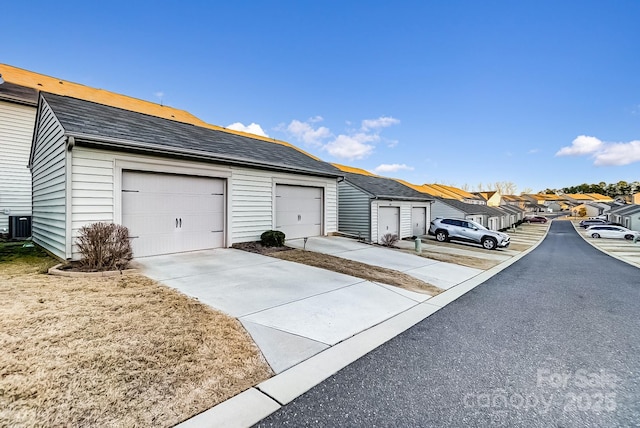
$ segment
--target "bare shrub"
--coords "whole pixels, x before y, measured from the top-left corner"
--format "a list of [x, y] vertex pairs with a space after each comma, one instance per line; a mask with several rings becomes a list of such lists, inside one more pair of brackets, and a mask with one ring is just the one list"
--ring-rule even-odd
[[390, 247], [394, 246], [398, 241], [399, 239], [397, 235], [395, 234], [388, 233], [384, 235], [383, 235], [380, 241], [381, 245], [385, 246]]
[[82, 266], [89, 270], [97, 271], [120, 270], [126, 269], [133, 256], [130, 242], [128, 229], [123, 226], [111, 223], [95, 223], [88, 226], [83, 226], [80, 230], [80, 235], [78, 238], [77, 243], [81, 258], [80, 262]]

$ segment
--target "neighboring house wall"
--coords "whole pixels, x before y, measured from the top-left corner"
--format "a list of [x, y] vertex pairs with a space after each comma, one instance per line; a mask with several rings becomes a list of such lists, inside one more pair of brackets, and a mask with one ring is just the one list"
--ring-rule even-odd
[[370, 196], [364, 192], [343, 180], [338, 185], [339, 194], [338, 201], [338, 213], [339, 211], [338, 231], [347, 234], [360, 237], [369, 241], [371, 240], [371, 227]]
[[425, 207], [426, 211], [426, 224], [428, 225], [431, 220], [431, 216], [430, 203], [426, 202], [395, 201], [373, 200], [371, 203], [371, 226], [370, 231], [371, 237], [371, 241], [378, 243], [381, 237], [378, 234], [378, 216], [380, 207], [398, 207], [400, 212], [399, 227], [399, 239], [401, 239], [413, 236], [412, 207]]
[[28, 216], [32, 215], [31, 186], [31, 173], [28, 167], [29, 157], [36, 113], [36, 107], [4, 101], [0, 101], [0, 234], [9, 233], [9, 216]]
[[33, 186], [33, 214], [32, 233], [33, 241], [61, 259], [71, 257], [67, 250], [67, 218], [65, 214], [67, 207], [67, 182], [65, 178], [65, 174], [67, 167], [66, 147], [63, 129], [45, 102], [43, 102], [40, 109], [40, 125], [36, 139], [37, 143], [33, 149], [32, 159], [34, 164], [32, 168]]

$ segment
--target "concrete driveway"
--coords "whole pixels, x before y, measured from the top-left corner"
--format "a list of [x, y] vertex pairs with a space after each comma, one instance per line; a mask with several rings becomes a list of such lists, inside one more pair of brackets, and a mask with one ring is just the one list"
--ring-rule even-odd
[[195, 298], [204, 303], [239, 319], [251, 335], [277, 374], [327, 348], [427, 300], [429, 296], [317, 268], [233, 249], [216, 249], [136, 259], [145, 275]]
[[482, 270], [434, 260], [378, 246], [371, 245], [359, 242], [352, 239], [340, 237], [310, 237], [305, 246], [304, 239], [286, 240], [287, 245], [296, 248], [306, 248], [306, 250], [327, 254], [355, 261], [399, 271], [446, 290], [483, 272]]
[[[279, 373], [340, 342], [428, 300], [431, 296], [401, 289], [390, 285], [375, 283], [339, 273], [233, 249], [216, 249], [143, 258], [137, 260], [144, 274], [166, 285], [174, 288], [238, 319], [245, 326], [275, 372]], [[308, 238], [306, 249], [370, 264], [398, 270], [445, 289], [478, 275], [481, 270], [436, 261], [339, 237]], [[286, 241], [288, 246], [299, 247], [305, 246], [303, 240]]]

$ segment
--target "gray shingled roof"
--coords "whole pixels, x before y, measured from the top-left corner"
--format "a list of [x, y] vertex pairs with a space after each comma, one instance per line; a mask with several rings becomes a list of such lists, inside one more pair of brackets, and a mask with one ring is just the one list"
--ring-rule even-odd
[[342, 172], [346, 181], [354, 185], [375, 197], [382, 199], [402, 200], [425, 201], [431, 201], [434, 199], [428, 195], [417, 191], [395, 180], [389, 178], [374, 176], [368, 176], [354, 173]]
[[626, 215], [635, 213], [636, 211], [640, 211], [640, 205], [634, 204], [630, 204], [628, 205], [623, 205], [618, 208], [614, 208], [609, 211], [609, 213], [619, 215]]
[[437, 197], [436, 199], [463, 212], [467, 214], [487, 214], [481, 207], [483, 206], [476, 204], [471, 204], [460, 201], [459, 200], [444, 198]]
[[254, 138], [196, 126], [73, 98], [46, 93], [41, 93], [67, 134], [76, 137], [76, 144], [98, 145], [102, 147], [124, 150], [140, 151], [192, 158], [207, 159], [223, 163], [333, 177], [341, 177], [343, 173], [330, 164], [312, 158], [291, 147]]

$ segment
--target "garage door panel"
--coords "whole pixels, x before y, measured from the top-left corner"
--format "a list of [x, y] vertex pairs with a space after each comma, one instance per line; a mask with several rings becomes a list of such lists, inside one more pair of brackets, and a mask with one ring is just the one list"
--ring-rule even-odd
[[122, 179], [122, 223], [129, 228], [130, 235], [137, 237], [131, 240], [135, 257], [220, 247], [224, 246], [225, 208], [225, 180], [212, 178], [131, 171], [124, 171]]
[[290, 185], [276, 185], [276, 229], [284, 232], [288, 239], [313, 236], [317, 236], [322, 234], [323, 205], [323, 189], [315, 187], [296, 186]]
[[379, 239], [386, 234], [392, 234], [399, 235], [399, 207], [380, 207], [378, 211], [378, 239]]

